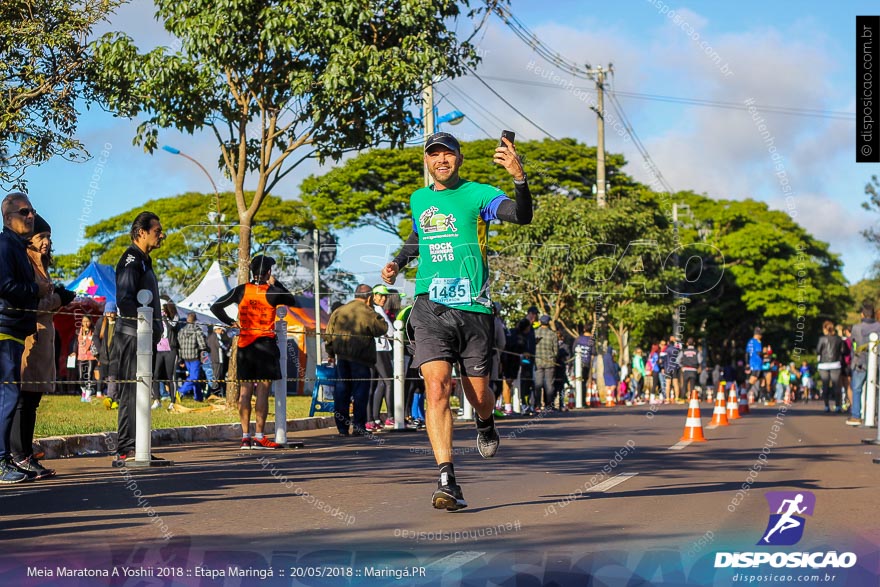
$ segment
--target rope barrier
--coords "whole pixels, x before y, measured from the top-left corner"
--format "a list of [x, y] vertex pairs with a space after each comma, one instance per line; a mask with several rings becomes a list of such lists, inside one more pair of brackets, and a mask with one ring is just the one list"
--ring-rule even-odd
[[[270, 381], [300, 382], [309, 383], [307, 382], [329, 381], [338, 382], [342, 381], [351, 382], [359, 382], [366, 381], [371, 382], [380, 381], [385, 382], [392, 381], [394, 376], [386, 378], [348, 378], [344, 379], [336, 378], [332, 379], [308, 377], [279, 379]], [[195, 383], [215, 383], [219, 382], [234, 383], [255, 383], [267, 381], [263, 379], [258, 380], [246, 379], [237, 379], [233, 380], [219, 379], [178, 379], [172, 380], [151, 378], [152, 383], [167, 383], [182, 384], [188, 381]], [[94, 384], [98, 383], [98, 379], [86, 380], [24, 381], [0, 381], [0, 385], [40, 384], [68, 384], [75, 385]], [[145, 379], [109, 380], [103, 378], [100, 382], [118, 384], [124, 384], [145, 382]], [[404, 377], [404, 381], [423, 381], [421, 377], [409, 378]], [[452, 380], [461, 380], [462, 376], [453, 376]]]

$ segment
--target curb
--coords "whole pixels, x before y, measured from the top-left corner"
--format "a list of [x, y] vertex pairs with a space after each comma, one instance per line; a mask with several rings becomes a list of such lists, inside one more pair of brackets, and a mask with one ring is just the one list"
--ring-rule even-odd
[[[35, 441], [34, 446], [45, 452], [45, 459], [65, 458], [74, 456], [110, 454], [115, 451], [117, 432], [104, 432], [90, 434], [43, 438]], [[151, 447], [218, 441], [233, 441], [241, 438], [241, 423], [230, 423], [172, 428], [156, 429], [151, 432]], [[287, 426], [288, 432], [298, 432], [328, 428], [335, 426], [334, 416], [288, 419]], [[265, 434], [275, 434], [275, 421], [268, 421], [265, 426]]]

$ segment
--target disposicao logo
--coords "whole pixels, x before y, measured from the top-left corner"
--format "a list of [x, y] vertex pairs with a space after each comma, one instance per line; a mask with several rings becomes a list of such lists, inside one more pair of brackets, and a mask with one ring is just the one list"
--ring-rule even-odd
[[801, 515], [813, 516], [816, 499], [814, 494], [810, 492], [767, 492], [765, 496], [768, 502], [771, 513], [767, 527], [758, 545], [789, 546], [798, 543], [803, 535], [806, 520]]
[[[803, 536], [806, 520], [803, 516], [813, 516], [817, 499], [813, 493], [805, 491], [781, 491], [765, 493], [770, 510], [769, 521], [757, 545], [762, 546], [791, 546], [797, 544]], [[835, 551], [825, 552], [717, 552], [714, 564], [714, 568], [755, 568], [767, 563], [774, 568], [850, 568], [857, 563], [857, 555], [851, 552], [839, 553]]]

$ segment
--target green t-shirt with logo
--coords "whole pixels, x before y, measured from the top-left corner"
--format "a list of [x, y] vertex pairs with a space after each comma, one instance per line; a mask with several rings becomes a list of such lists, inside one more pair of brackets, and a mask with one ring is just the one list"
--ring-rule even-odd
[[489, 277], [487, 257], [488, 222], [496, 218], [497, 209], [502, 201], [509, 199], [502, 190], [485, 184], [462, 180], [454, 188], [436, 191], [429, 187], [418, 189], [410, 198], [414, 229], [419, 237], [419, 265], [416, 278], [415, 295], [426, 294], [435, 302], [462, 310], [483, 313], [492, 313], [489, 297]]

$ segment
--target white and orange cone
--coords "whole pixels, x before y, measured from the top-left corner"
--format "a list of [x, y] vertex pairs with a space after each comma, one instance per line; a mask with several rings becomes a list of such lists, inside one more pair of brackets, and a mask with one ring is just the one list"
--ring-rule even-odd
[[597, 408], [601, 407], [598, 395], [598, 390], [596, 386], [591, 387], [590, 404], [590, 408]]
[[605, 394], [606, 398], [605, 403], [605, 407], [616, 407], [616, 402], [614, 396], [613, 390], [606, 388], [606, 392]]
[[739, 413], [741, 417], [745, 415], [749, 414], [749, 404], [747, 395], [744, 389], [740, 389], [739, 392]]
[[739, 413], [738, 402], [736, 395], [735, 385], [730, 388], [727, 404], [727, 417], [729, 421], [738, 419], [741, 417]]
[[720, 386], [716, 396], [716, 400], [712, 419], [709, 425], [718, 426], [726, 426], [730, 424], [727, 418], [726, 402], [723, 389]]
[[683, 441], [702, 442], [706, 442], [702, 429], [699, 396], [693, 391], [691, 396], [683, 435], [680, 440]]

